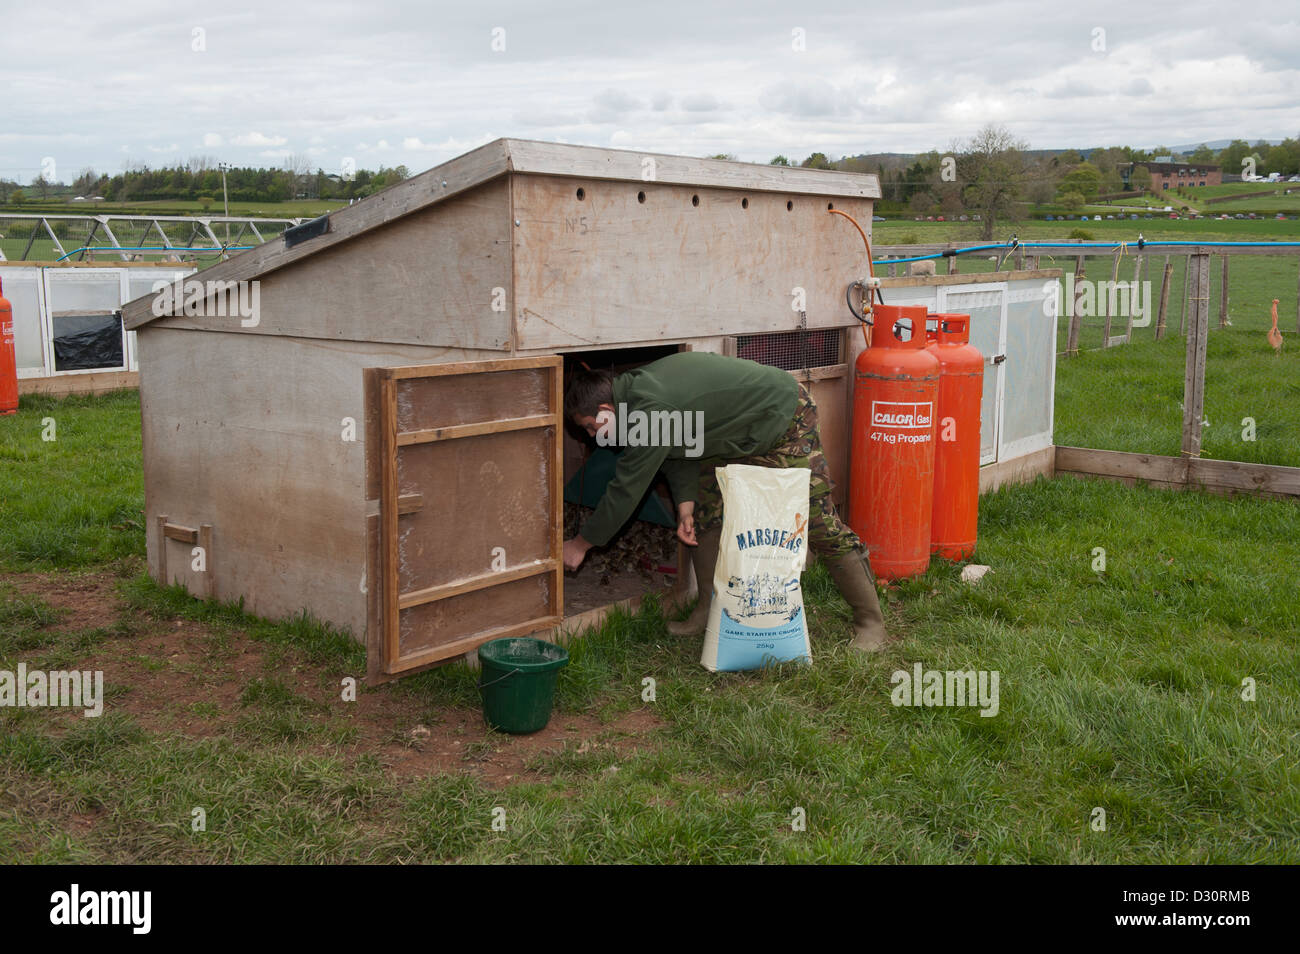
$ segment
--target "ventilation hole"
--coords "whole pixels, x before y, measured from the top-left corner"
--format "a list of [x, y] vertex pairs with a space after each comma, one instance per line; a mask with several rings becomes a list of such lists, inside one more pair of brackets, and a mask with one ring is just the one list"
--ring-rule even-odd
[[793, 211], [794, 204], [792, 200], [786, 202], [787, 211]]
[[643, 191], [639, 191], [637, 197], [638, 203], [644, 203], [646, 200], [646, 193]]
[[828, 211], [830, 211], [834, 209], [834, 207], [833, 202], [828, 202], [828, 206], [827, 207]]
[[698, 207], [700, 202], [698, 195], [692, 195], [692, 205]]
[[576, 192], [576, 196], [579, 201], [585, 200], [585, 191], [583, 188], [579, 187]]
[[742, 198], [742, 208], [747, 209], [749, 205], [748, 198]]

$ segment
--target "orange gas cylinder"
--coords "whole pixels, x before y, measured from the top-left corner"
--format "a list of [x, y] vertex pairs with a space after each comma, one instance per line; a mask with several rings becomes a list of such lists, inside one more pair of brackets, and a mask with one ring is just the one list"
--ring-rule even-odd
[[0, 284], [0, 416], [15, 413], [18, 407], [18, 395], [16, 357], [12, 308], [10, 302], [4, 298], [2, 284]]
[[939, 361], [925, 349], [926, 307], [876, 305], [872, 346], [859, 355], [855, 368], [849, 523], [867, 548], [875, 575], [889, 580], [922, 574], [929, 564], [934, 460], [934, 415], [939, 379]]
[[984, 364], [983, 355], [969, 343], [970, 316], [958, 314], [930, 315], [937, 320], [937, 337], [926, 349], [939, 361], [941, 375], [938, 391], [933, 505], [931, 527], [931, 551], [948, 560], [959, 561], [973, 557], [976, 543], [978, 510], [981, 410]]

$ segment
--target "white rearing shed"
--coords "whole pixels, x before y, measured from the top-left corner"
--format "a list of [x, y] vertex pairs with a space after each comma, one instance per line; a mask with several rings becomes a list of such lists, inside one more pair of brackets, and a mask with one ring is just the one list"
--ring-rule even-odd
[[[581, 444], [563, 427], [563, 362], [579, 357], [627, 367], [685, 348], [733, 354], [782, 366], [809, 383], [820, 406], [828, 459], [839, 482], [847, 476], [849, 370], [862, 339], [845, 305], [846, 285], [866, 272], [862, 241], [833, 208], [849, 213], [869, 231], [878, 184], [875, 176], [501, 139], [195, 275], [204, 282], [257, 282], [258, 315], [203, 316], [211, 307], [168, 309], [145, 297], [124, 307], [125, 327], [136, 330], [142, 412], [149, 565], [155, 577], [273, 618], [306, 611], [367, 641], [370, 679], [379, 681], [461, 655], [488, 639], [567, 626], [562, 544], [562, 486], [582, 462]], [[191, 557], [203, 546], [202, 570]]]

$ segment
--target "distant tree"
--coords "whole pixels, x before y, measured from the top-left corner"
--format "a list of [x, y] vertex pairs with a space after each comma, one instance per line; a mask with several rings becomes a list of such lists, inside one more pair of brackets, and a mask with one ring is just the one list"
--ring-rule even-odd
[[1289, 138], [1270, 148], [1266, 156], [1267, 172], [1277, 172], [1286, 176], [1300, 174], [1300, 139]]
[[1056, 180], [1047, 164], [1040, 164], [1035, 174], [1028, 179], [1025, 191], [1026, 200], [1037, 205], [1045, 204], [1051, 202], [1056, 194]]
[[46, 200], [49, 194], [51, 183], [41, 174], [34, 178], [31, 184], [33, 188], [40, 192], [42, 200]]
[[1068, 210], [1072, 212], [1077, 212], [1085, 203], [1085, 196], [1076, 191], [1070, 191], [1062, 194], [1060, 198], [1061, 204]]
[[1209, 148], [1207, 144], [1202, 143], [1187, 156], [1189, 162], [1200, 164], [1210, 164], [1215, 162], [1215, 153]]
[[933, 195], [925, 191], [917, 191], [910, 196], [909, 203], [909, 208], [912, 213], [916, 215], [924, 215], [929, 213], [936, 203]]
[[939, 205], [941, 213], [949, 219], [955, 219], [965, 211], [962, 195], [962, 189], [955, 183], [946, 183], [939, 191]]
[[1251, 154], [1251, 148], [1247, 142], [1240, 139], [1235, 139], [1229, 145], [1219, 152], [1217, 160], [1224, 174], [1239, 175], [1243, 172], [1242, 160]]
[[296, 198], [301, 194], [307, 194], [311, 165], [309, 157], [295, 154], [285, 158], [285, 168], [289, 175], [288, 185], [290, 190], [290, 198]]
[[1135, 165], [1130, 176], [1130, 185], [1132, 189], [1143, 191], [1149, 191], [1151, 187], [1152, 176], [1148, 167], [1144, 165]]
[[1015, 220], [1019, 213], [1027, 175], [1026, 143], [1016, 140], [1005, 127], [989, 124], [960, 146], [956, 156], [956, 170], [964, 207], [981, 215], [982, 238], [990, 239], [999, 221]]
[[203, 212], [207, 212], [215, 201], [213, 197], [209, 196], [199, 196], [197, 201], [201, 204]]
[[99, 178], [91, 167], [87, 167], [82, 169], [79, 175], [71, 184], [71, 189], [75, 195], [89, 196], [93, 191]]
[[769, 165], [791, 166], [790, 159], [783, 155], [778, 155], [769, 161]]
[[20, 205], [25, 201], [26, 197], [22, 189], [20, 188], [16, 188], [10, 193], [9, 200], [13, 205]]
[[832, 169], [834, 166], [825, 154], [820, 152], [816, 152], [811, 155], [800, 164], [803, 167], [817, 169]]
[[719, 153], [705, 157], [711, 159], [735, 161], [737, 160], [737, 156], [729, 153]]
[[1059, 188], [1062, 193], [1069, 192], [1077, 192], [1081, 194], [1088, 200], [1095, 198], [1101, 191], [1102, 182], [1101, 175], [1098, 169], [1090, 163], [1086, 162], [1077, 165], [1062, 178]]

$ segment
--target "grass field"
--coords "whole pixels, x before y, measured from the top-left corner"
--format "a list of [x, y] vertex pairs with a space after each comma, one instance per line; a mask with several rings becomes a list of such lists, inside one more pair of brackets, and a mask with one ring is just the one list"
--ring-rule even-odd
[[1293, 191], [1288, 195], [1277, 195], [1238, 199], [1200, 206], [1198, 207], [1203, 214], [1234, 214], [1238, 212], [1249, 212], [1273, 214], [1280, 212], [1293, 217], [1300, 209], [1300, 185], [1292, 184]]
[[[0, 709], [0, 862], [204, 862], [474, 861], [493, 862], [1300, 862], [1300, 700], [1296, 566], [1300, 561], [1300, 509], [1290, 502], [1224, 498], [1066, 479], [1005, 489], [982, 500], [978, 559], [995, 570], [973, 589], [945, 565], [886, 594], [887, 621], [897, 641], [878, 659], [849, 652], [847, 610], [820, 566], [804, 575], [816, 665], [743, 675], [709, 674], [698, 665], [699, 640], [669, 637], [654, 602], [575, 643], [558, 687], [557, 714], [539, 742], [485, 733], [477, 721], [476, 674], [458, 663], [340, 702], [339, 680], [364, 668], [357, 645], [306, 617], [276, 625], [154, 585], [143, 573], [137, 399], [130, 393], [76, 401], [25, 400], [18, 416], [0, 419], [0, 668], [103, 668], [108, 682], [102, 718], [46, 709]], [[999, 671], [999, 713], [891, 705], [891, 674], [920, 662], [927, 668]], [[1137, 347], [1063, 365], [1065, 391], [1103, 362], [1138, 354]], [[656, 680], [656, 701], [642, 701], [644, 678]], [[49, 417], [57, 423], [57, 442], [40, 440]], [[1243, 700], [1243, 680], [1254, 680], [1255, 701]], [[1091, 827], [1103, 808], [1106, 830]]]

